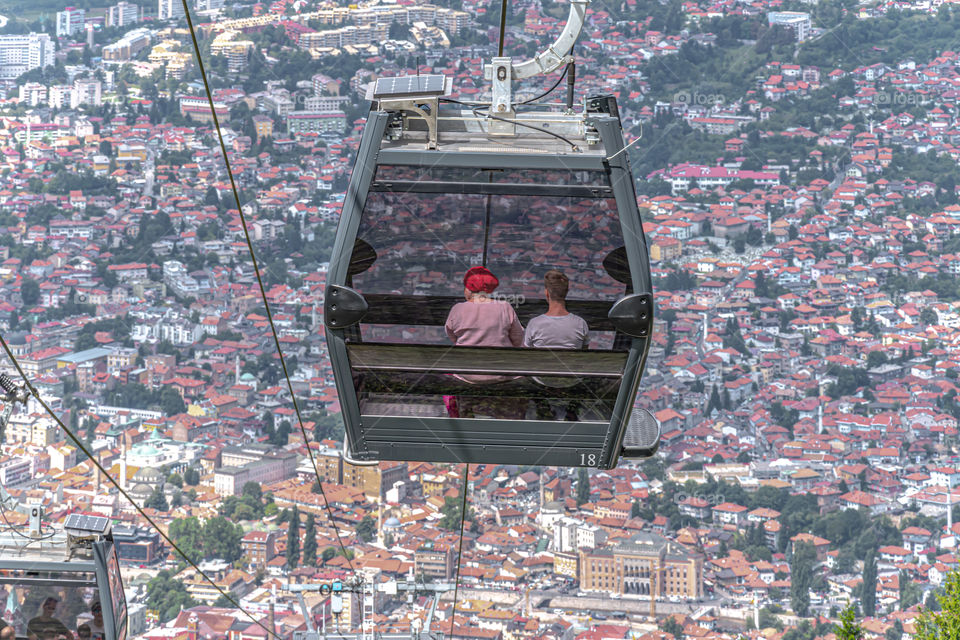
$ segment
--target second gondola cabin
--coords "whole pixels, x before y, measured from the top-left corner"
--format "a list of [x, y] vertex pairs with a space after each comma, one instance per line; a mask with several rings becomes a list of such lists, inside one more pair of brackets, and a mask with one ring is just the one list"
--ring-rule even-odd
[[[349, 457], [362, 461], [401, 460], [570, 466], [614, 467], [621, 456], [652, 456], [659, 443], [659, 425], [648, 412], [633, 407], [652, 334], [653, 312], [649, 259], [615, 98], [606, 95], [587, 98], [579, 111], [568, 105], [514, 105], [508, 83], [515, 71], [508, 58], [495, 58], [487, 75], [502, 80], [491, 104], [478, 105], [449, 100], [450, 80], [439, 75], [379, 79], [369, 93], [374, 105], [367, 119], [341, 215], [325, 293], [326, 334], [344, 421]], [[476, 265], [489, 269], [501, 282], [492, 296], [511, 305], [523, 326], [547, 309], [543, 277], [549, 269], [561, 270], [569, 279], [566, 309], [586, 320], [591, 335], [587, 349], [454, 346], [443, 328], [453, 306], [464, 299], [464, 273]]]

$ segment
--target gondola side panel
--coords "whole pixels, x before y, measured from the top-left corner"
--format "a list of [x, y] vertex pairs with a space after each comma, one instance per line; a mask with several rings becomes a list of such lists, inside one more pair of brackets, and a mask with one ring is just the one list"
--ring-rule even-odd
[[[346, 287], [348, 269], [359, 228], [361, 217], [376, 167], [377, 158], [389, 115], [381, 111], [371, 111], [364, 129], [355, 165], [343, 204], [327, 277], [327, 290], [333, 285]], [[352, 455], [359, 457], [369, 454], [362, 436], [359, 400], [353, 383], [344, 330], [329, 327], [325, 313], [327, 347], [333, 370], [349, 450]]]
[[[622, 130], [618, 119], [610, 116], [597, 116], [593, 120], [606, 151], [611, 183], [616, 200], [634, 293], [652, 294], [652, 284], [648, 251], [637, 202], [633, 179], [626, 152], [622, 152], [624, 145]], [[611, 468], [617, 465], [627, 425], [636, 397], [650, 344], [650, 335], [643, 339], [633, 336], [619, 394], [615, 403], [608, 436], [604, 446], [603, 466]], [[653, 322], [653, 308], [651, 304], [650, 327]]]
[[98, 587], [100, 594], [106, 640], [125, 640], [127, 632], [127, 608], [116, 548], [112, 541], [101, 541], [93, 544], [93, 551], [96, 564], [96, 571]]

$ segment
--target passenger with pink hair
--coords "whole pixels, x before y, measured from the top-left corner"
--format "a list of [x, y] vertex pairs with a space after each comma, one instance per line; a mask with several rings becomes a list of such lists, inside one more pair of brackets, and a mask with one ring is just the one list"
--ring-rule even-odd
[[[512, 306], [505, 301], [493, 299], [491, 295], [499, 285], [499, 281], [487, 267], [478, 266], [468, 269], [463, 278], [465, 301], [455, 304], [448, 315], [445, 325], [446, 334], [456, 346], [522, 347], [524, 330]], [[494, 401], [488, 398], [444, 396], [444, 401], [449, 417], [472, 417], [478, 413], [484, 415], [491, 414], [497, 417], [522, 419], [525, 412], [526, 401], [521, 399], [499, 398]], [[455, 374], [456, 378], [471, 384], [489, 384], [510, 380], [508, 376], [467, 374]]]
[[465, 346], [522, 347], [524, 331], [514, 310], [508, 302], [490, 298], [500, 282], [487, 267], [477, 266], [468, 270], [463, 279], [465, 301], [454, 305], [449, 314], [445, 324], [446, 333], [455, 345]]

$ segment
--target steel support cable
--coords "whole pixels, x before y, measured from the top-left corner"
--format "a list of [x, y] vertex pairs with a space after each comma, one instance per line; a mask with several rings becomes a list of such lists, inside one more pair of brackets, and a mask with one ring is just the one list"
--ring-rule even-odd
[[228, 592], [221, 587], [197, 565], [143, 509], [121, 485], [87, 447], [83, 441], [67, 427], [61, 419], [43, 399], [37, 390], [32, 384], [2, 335], [0, 335], [0, 344], [19, 374], [30, 393], [58, 425], [78, 449], [87, 456], [94, 465], [135, 509], [186, 562], [222, 596], [254, 623], [271, 636], [279, 640], [283, 640], [280, 635], [271, 630], [240, 605], [238, 601]]
[[467, 492], [470, 463], [466, 463], [465, 465], [461, 489], [461, 512], [458, 547], [457, 564], [454, 587], [454, 595], [450, 628], [450, 638], [454, 637], [454, 628], [459, 586], [460, 569], [462, 564], [462, 557], [464, 526], [467, 504]]
[[198, 42], [190, 14], [187, 0], [181, 0], [191, 37], [199, 69], [207, 96], [223, 157], [251, 259], [273, 338], [295, 411], [303, 439], [313, 468], [328, 517], [338, 543], [347, 561], [350, 571], [356, 573], [341, 537], [323, 487], [323, 483], [316, 458], [311, 448], [301, 413], [288, 371], [258, 265], [236, 183], [223, 137], [204, 65], [201, 56]]
[[506, 14], [508, 6], [508, 0], [501, 0], [501, 7], [499, 31], [498, 52], [499, 57], [503, 56], [505, 38], [506, 22]]

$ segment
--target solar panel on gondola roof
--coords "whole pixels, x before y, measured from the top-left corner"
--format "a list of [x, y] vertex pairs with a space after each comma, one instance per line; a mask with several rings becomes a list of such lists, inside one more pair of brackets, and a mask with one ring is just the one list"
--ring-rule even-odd
[[429, 75], [405, 76], [381, 78], [376, 81], [373, 97], [378, 98], [397, 96], [423, 96], [442, 95], [444, 91], [445, 76], [436, 74]]
[[95, 533], [104, 533], [107, 529], [110, 522], [108, 518], [83, 514], [70, 514], [67, 518], [64, 524], [65, 529], [72, 530]]

